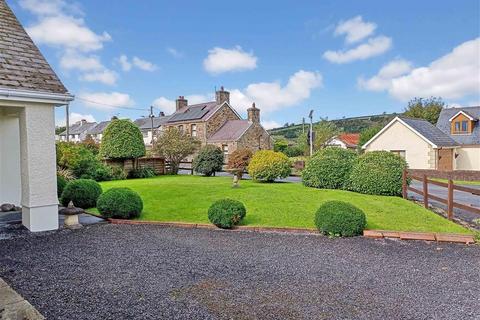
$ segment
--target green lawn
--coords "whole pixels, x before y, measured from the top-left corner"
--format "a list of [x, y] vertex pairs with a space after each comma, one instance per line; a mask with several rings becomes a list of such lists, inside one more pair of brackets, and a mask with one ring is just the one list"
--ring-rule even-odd
[[242, 201], [247, 209], [247, 215], [241, 225], [280, 227], [303, 227], [314, 228], [314, 214], [319, 205], [328, 200], [338, 200], [347, 201], [364, 210], [367, 216], [367, 229], [375, 229], [409, 231], [422, 231], [464, 233], [470, 233], [470, 231], [439, 216], [413, 203], [398, 197], [373, 196], [338, 190], [324, 190], [308, 188], [299, 183], [257, 183], [247, 180], [241, 180], [239, 188], [231, 188], [232, 179], [227, 177], [174, 176], [160, 176], [156, 178], [113, 181], [100, 183], [104, 190], [114, 187], [128, 187], [138, 192], [144, 201], [144, 211], [139, 219], [174, 222], [209, 223], [207, 216], [207, 209], [213, 201], [226, 197]]

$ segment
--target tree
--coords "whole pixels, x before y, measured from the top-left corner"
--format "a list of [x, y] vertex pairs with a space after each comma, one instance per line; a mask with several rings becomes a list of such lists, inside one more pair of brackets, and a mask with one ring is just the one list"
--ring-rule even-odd
[[288, 142], [287, 140], [283, 138], [278, 138], [280, 139], [275, 139], [274, 144], [274, 151], [279, 152], [283, 152], [288, 146]]
[[333, 122], [325, 120], [321, 120], [320, 122], [315, 125], [313, 129], [315, 137], [314, 142], [314, 149], [317, 150], [323, 148], [328, 141], [329, 140], [333, 137], [339, 133], [339, 129], [337, 127]]
[[303, 155], [307, 155], [309, 152], [309, 145], [307, 132], [303, 133], [301, 133], [298, 137], [296, 143], [297, 148], [298, 148], [303, 151]]
[[158, 136], [153, 151], [160, 156], [163, 156], [166, 160], [170, 162], [171, 170], [172, 174], [177, 174], [178, 172], [180, 162], [186, 157], [194, 153], [200, 147], [200, 141], [195, 138], [185, 134], [176, 128], [170, 128]]
[[247, 148], [241, 148], [243, 149], [238, 149], [231, 153], [228, 158], [228, 162], [227, 167], [232, 173], [236, 174], [239, 179], [241, 179], [245, 170], [247, 169], [253, 154], [252, 150]]
[[428, 121], [434, 125], [437, 123], [440, 113], [446, 105], [441, 98], [437, 97], [432, 97], [428, 99], [420, 98], [415, 98], [408, 102], [407, 108], [405, 110], [404, 115], [410, 117], [424, 119]]
[[381, 126], [373, 126], [365, 129], [360, 133], [358, 146], [359, 150], [360, 150], [362, 146], [377, 134], [382, 128]]
[[202, 148], [198, 154], [194, 159], [192, 163], [193, 170], [206, 176], [212, 176], [216, 172], [221, 170], [223, 166], [224, 159], [224, 155], [222, 150], [218, 147], [213, 145], [207, 145]]
[[112, 159], [136, 159], [145, 155], [146, 152], [142, 134], [139, 129], [134, 123], [127, 119], [113, 119], [106, 128], [103, 135], [100, 147], [99, 153], [101, 157]]

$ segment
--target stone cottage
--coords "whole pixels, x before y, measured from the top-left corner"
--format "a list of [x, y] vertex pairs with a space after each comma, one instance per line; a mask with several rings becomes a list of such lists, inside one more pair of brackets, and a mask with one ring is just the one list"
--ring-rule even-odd
[[166, 128], [176, 127], [183, 132], [199, 139], [203, 146], [207, 144], [216, 145], [222, 149], [226, 157], [235, 150], [241, 148], [249, 148], [253, 150], [268, 149], [273, 149], [273, 142], [268, 132], [264, 129], [260, 123], [260, 111], [254, 104], [247, 111], [248, 115], [247, 119], [243, 119], [230, 104], [230, 93], [222, 87], [215, 95], [215, 101], [189, 105], [187, 100], [181, 95], [176, 101], [176, 111], [165, 124]]

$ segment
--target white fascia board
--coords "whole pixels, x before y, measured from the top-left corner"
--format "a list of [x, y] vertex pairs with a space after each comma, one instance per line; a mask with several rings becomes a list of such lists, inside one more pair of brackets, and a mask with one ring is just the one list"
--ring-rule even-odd
[[472, 121], [476, 120], [468, 114], [462, 110], [461, 110], [458, 112], [453, 116], [449, 119], [449, 123], [450, 122], [460, 114], [462, 114], [468, 118]]
[[31, 91], [24, 90], [10, 89], [0, 88], [0, 99], [3, 100], [15, 102], [29, 102], [40, 103], [53, 104], [58, 106], [65, 105], [74, 100], [74, 96], [70, 94], [59, 94], [43, 92]]

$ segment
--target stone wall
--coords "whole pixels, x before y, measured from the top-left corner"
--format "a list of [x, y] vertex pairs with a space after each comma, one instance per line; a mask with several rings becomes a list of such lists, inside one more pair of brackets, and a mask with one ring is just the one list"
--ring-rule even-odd
[[225, 105], [220, 109], [207, 121], [206, 132], [206, 136], [207, 140], [210, 137], [221, 128], [226, 121], [231, 120], [238, 120], [240, 119], [231, 108], [226, 105]]
[[273, 149], [273, 142], [270, 136], [262, 126], [258, 123], [254, 123], [245, 133], [239, 140], [237, 147], [240, 148], [249, 148], [254, 151], [261, 149]]

